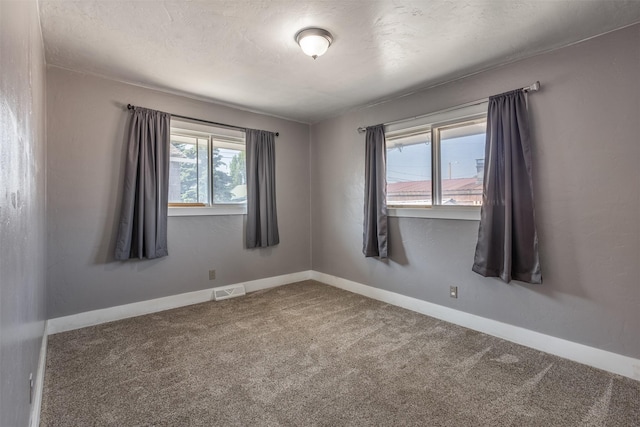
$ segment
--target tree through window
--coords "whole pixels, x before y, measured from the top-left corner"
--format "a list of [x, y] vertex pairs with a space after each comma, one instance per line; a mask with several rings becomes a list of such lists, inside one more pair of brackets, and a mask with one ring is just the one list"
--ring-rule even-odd
[[210, 133], [181, 128], [172, 126], [170, 142], [169, 203], [172, 206], [213, 206], [217, 204], [241, 204], [246, 202], [246, 177], [244, 133], [233, 135], [216, 133], [214, 128]]

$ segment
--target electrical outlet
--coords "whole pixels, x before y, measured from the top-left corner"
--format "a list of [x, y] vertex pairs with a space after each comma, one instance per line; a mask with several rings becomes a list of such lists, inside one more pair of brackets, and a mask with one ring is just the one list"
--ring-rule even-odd
[[216, 276], [216, 271], [214, 268], [213, 270], [209, 270], [209, 280], [215, 280]]
[[457, 286], [450, 286], [450, 297], [453, 298], [458, 298], [458, 290]]
[[33, 398], [33, 390], [34, 384], [33, 379], [33, 375], [34, 374], [30, 373], [29, 378], [29, 404], [32, 404]]

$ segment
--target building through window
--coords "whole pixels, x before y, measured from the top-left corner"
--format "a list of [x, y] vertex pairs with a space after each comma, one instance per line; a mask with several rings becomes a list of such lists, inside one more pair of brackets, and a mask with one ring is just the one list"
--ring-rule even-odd
[[387, 148], [387, 203], [389, 207], [478, 206], [482, 204], [486, 125], [486, 113], [440, 124], [432, 124], [386, 132]]

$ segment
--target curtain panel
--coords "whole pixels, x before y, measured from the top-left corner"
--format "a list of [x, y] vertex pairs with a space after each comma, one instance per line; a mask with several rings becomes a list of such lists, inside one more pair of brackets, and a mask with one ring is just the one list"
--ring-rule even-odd
[[535, 224], [532, 171], [531, 148], [526, 96], [522, 90], [516, 90], [503, 94], [494, 96], [489, 99], [485, 155], [483, 203], [473, 267], [473, 271], [485, 277], [498, 277], [508, 283], [511, 279], [531, 283], [543, 283], [539, 261], [537, 232]]
[[247, 248], [266, 247], [277, 245], [279, 241], [276, 200], [275, 163], [275, 134], [267, 131], [247, 129], [246, 134], [246, 157], [247, 179], [247, 209], [246, 244]]
[[131, 258], [148, 259], [158, 258], [168, 255], [167, 244], [167, 221], [169, 170], [170, 114], [137, 107], [132, 112], [129, 124], [125, 174], [121, 213], [114, 257], [118, 260], [126, 260]]
[[387, 241], [387, 217], [386, 194], [386, 144], [383, 124], [366, 128], [365, 143], [365, 184], [363, 238], [363, 252], [366, 257], [388, 258]]

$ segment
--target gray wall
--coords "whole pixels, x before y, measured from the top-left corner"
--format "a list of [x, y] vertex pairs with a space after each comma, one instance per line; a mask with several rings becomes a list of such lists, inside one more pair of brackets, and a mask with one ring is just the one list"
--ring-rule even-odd
[[[382, 104], [351, 112], [311, 127], [312, 259], [315, 270], [613, 352], [640, 359], [638, 328], [640, 324], [640, 139], [640, 24], [575, 45]], [[538, 286], [481, 277], [471, 271], [479, 222], [406, 218], [390, 218], [390, 262], [364, 258], [361, 252], [364, 157], [364, 138], [355, 128], [432, 112], [527, 85], [537, 80], [541, 81], [543, 90], [529, 97], [533, 132], [534, 186], [544, 284]], [[459, 300], [448, 298], [448, 286], [459, 286]]]
[[0, 58], [1, 63], [0, 84], [0, 332], [0, 426], [24, 426], [28, 424], [30, 411], [28, 379], [31, 372], [36, 379], [39, 352], [44, 331], [45, 305], [45, 85], [44, 57], [36, 1], [0, 1]]
[[[48, 102], [47, 107], [48, 129], [48, 251], [47, 313], [50, 318], [235, 283], [307, 270], [310, 266], [309, 125], [243, 111], [73, 72], [50, 66], [47, 71]], [[169, 256], [156, 260], [117, 262], [113, 260], [116, 225], [120, 210], [125, 148], [124, 134], [128, 115], [125, 107], [127, 103], [213, 121], [280, 132], [280, 137], [276, 139], [277, 202], [281, 244], [273, 248], [244, 250], [244, 216], [170, 217], [168, 223]], [[208, 281], [208, 269], [217, 269], [216, 281]]]

